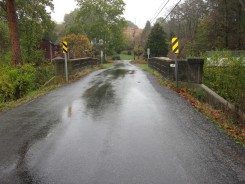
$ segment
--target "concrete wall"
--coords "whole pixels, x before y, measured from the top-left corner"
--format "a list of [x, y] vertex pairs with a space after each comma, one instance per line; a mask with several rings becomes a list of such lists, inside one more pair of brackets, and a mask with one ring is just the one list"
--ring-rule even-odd
[[[201, 84], [203, 81], [203, 71], [204, 59], [196, 58], [189, 58], [186, 60], [178, 60], [179, 70], [178, 72], [179, 76], [179, 81], [186, 82], [196, 83]], [[173, 64], [175, 64], [175, 61], [167, 59], [168, 58], [152, 58], [148, 60], [149, 67], [156, 70], [160, 73], [166, 78], [170, 80], [175, 80], [175, 68], [170, 66]]]
[[245, 112], [243, 112], [236, 107], [232, 104], [220, 96], [211, 89], [206, 86], [207, 85], [201, 84], [192, 83], [184, 82], [180, 82], [179, 85], [181, 87], [189, 88], [194, 89], [202, 89], [204, 92], [204, 97], [203, 101], [211, 106], [215, 109], [221, 110], [230, 116], [236, 119], [237, 120], [245, 126]]
[[[69, 76], [75, 75], [76, 73], [80, 72], [84, 69], [86, 68], [90, 68], [94, 66], [99, 64], [99, 63], [98, 59], [92, 58], [80, 58], [76, 59], [72, 59], [68, 60], [67, 64], [68, 66], [68, 72]], [[54, 68], [56, 77], [65, 77], [65, 62], [64, 58], [58, 57], [59, 58], [54, 58], [53, 62], [54, 64]]]

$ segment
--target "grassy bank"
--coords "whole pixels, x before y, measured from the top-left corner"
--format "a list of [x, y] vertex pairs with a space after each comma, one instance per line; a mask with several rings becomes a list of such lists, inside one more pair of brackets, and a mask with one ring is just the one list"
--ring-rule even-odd
[[115, 64], [111, 62], [112, 63], [107, 63], [102, 65], [102, 68], [105, 69], [106, 69], [111, 67]]
[[50, 64], [42, 64], [37, 66], [32, 64], [25, 64], [20, 66], [14, 67], [10, 65], [2, 65], [0, 69], [0, 103], [3, 103], [17, 100], [24, 97], [28, 94], [39, 89], [40, 87], [44, 85], [46, 81], [47, 81], [54, 76], [54, 74], [53, 65], [49, 63]]
[[145, 71], [150, 72], [150, 67], [149, 69], [148, 64], [136, 64], [137, 66], [141, 68]]
[[55, 84], [57, 85], [53, 85], [39, 89], [40, 90], [33, 91], [29, 93], [25, 96], [19, 99], [12, 101], [7, 102], [3, 103], [5, 102], [0, 103], [0, 112], [2, 112], [8, 110], [12, 108], [14, 108], [22, 104], [27, 103], [39, 97], [44, 95], [53, 90], [61, 86], [63, 84]]
[[134, 58], [134, 56], [132, 55], [121, 54], [119, 55], [121, 60], [133, 60]]

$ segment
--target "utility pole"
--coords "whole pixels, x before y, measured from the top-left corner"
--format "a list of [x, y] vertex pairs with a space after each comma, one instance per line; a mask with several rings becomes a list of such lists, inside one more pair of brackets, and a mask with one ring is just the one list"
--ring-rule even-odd
[[101, 66], [103, 63], [103, 50], [101, 50]]

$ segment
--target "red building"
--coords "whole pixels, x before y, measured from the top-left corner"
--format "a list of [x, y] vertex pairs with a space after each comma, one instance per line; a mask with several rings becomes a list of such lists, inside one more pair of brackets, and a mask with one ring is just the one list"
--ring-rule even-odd
[[40, 47], [44, 52], [44, 56], [46, 60], [48, 60], [52, 61], [52, 59], [58, 56], [59, 56], [60, 50], [60, 45], [52, 42], [48, 40], [44, 39], [42, 39], [42, 41], [40, 45]]

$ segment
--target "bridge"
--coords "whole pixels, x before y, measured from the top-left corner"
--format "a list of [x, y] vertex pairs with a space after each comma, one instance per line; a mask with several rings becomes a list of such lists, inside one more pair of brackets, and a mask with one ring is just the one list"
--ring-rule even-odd
[[154, 77], [126, 61], [119, 61], [112, 68], [96, 71], [78, 81], [59, 88], [40, 98], [11, 110], [0, 114], [0, 145], [2, 149], [0, 153], [0, 180], [2, 184], [29, 183], [78, 183], [98, 183], [102, 184], [119, 183], [161, 184], [166, 183], [245, 183], [245, 170], [244, 147], [237, 144], [227, 135], [219, 129], [203, 115], [195, 110], [192, 106], [176, 93], [167, 88], [160, 86]]

